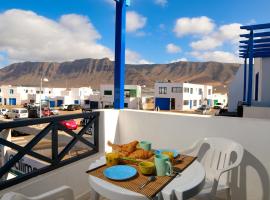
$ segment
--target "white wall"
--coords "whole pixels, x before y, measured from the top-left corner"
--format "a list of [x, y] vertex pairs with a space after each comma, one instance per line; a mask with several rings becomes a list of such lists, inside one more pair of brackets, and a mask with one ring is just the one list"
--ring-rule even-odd
[[231, 83], [229, 84], [228, 101], [228, 109], [231, 113], [232, 112], [236, 111], [237, 107], [238, 101], [243, 101], [243, 96], [244, 78], [243, 80], [244, 74], [244, 65], [241, 65], [241, 66], [235, 76]]
[[243, 117], [250, 118], [257, 118], [266, 119], [270, 119], [270, 108], [268, 107], [258, 107], [252, 106], [250, 107], [244, 106], [243, 113]]
[[270, 107], [270, 77], [269, 79], [270, 71], [270, 58], [262, 58], [262, 71], [260, 75], [262, 80], [260, 81], [262, 81], [261, 86], [262, 84], [261, 93], [262, 91], [261, 96], [262, 94], [261, 99], [262, 103]]
[[233, 199], [240, 200], [256, 200], [260, 199], [265, 200], [270, 200], [270, 183], [269, 179], [270, 169], [270, 161], [269, 156], [270, 148], [269, 144], [270, 136], [270, 120], [242, 118], [218, 117], [210, 117], [190, 116], [178, 114], [141, 111], [126, 111], [120, 111], [119, 125], [120, 139], [123, 144], [132, 140], [147, 140], [153, 142], [153, 148], [168, 148], [185, 149], [191, 146], [196, 140], [213, 136], [230, 138], [243, 145], [246, 150], [243, 161], [239, 170], [235, 170], [233, 173], [232, 187]]

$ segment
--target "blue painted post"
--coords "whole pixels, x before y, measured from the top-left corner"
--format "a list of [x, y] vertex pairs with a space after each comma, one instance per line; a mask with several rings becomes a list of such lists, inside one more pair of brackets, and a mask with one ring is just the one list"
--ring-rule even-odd
[[249, 49], [249, 74], [248, 83], [248, 87], [247, 102], [248, 106], [251, 106], [252, 101], [253, 85], [253, 30], [250, 31]]
[[124, 95], [125, 73], [125, 45], [126, 13], [126, 0], [117, 0], [116, 3], [116, 22], [115, 43], [115, 59], [114, 80], [114, 108], [117, 109], [123, 109], [124, 107]]
[[246, 80], [247, 76], [246, 78], [247, 74], [247, 58], [245, 58], [244, 65], [244, 79], [243, 94], [243, 102], [246, 102]]

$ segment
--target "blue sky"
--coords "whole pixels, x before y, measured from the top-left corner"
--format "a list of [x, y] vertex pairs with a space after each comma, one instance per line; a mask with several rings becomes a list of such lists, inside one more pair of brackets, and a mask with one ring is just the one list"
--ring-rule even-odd
[[[180, 60], [201, 61], [242, 62], [237, 57], [238, 36], [241, 32], [238, 26], [249, 24], [270, 22], [269, 8], [270, 4], [269, 0], [205, 0], [201, 1], [197, 0], [131, 0], [131, 5], [128, 9], [126, 48], [127, 63], [166, 63]], [[41, 0], [1, 0], [0, 11], [0, 67], [14, 62], [31, 61], [63, 61], [89, 57], [96, 58], [108, 57], [113, 60], [114, 44], [114, 23], [115, 10], [113, 0]]]

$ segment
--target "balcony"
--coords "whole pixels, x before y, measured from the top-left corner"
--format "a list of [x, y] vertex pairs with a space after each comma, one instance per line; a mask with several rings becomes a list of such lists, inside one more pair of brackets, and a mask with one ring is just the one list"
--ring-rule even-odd
[[261, 199], [266, 200], [270, 199], [269, 189], [270, 185], [269, 181], [270, 167], [269, 156], [267, 152], [270, 152], [269, 142], [270, 136], [269, 137], [270, 124], [269, 120], [245, 118], [214, 117], [178, 114], [174, 113], [138, 111], [130, 110], [99, 110], [99, 152], [95, 154], [89, 154], [75, 161], [43, 173], [17, 184], [8, 186], [0, 192], [0, 196], [9, 191], [19, 192], [29, 196], [34, 196], [64, 185], [68, 185], [73, 189], [76, 199], [89, 199], [90, 188], [88, 182], [88, 176], [85, 172], [91, 163], [104, 154], [105, 151], [110, 151], [110, 149], [106, 144], [108, 140], [118, 143], [126, 143], [132, 140], [147, 140], [153, 142], [153, 148], [164, 148], [168, 147], [178, 149], [185, 149], [191, 146], [197, 140], [206, 137], [224, 137], [229, 138], [243, 145], [245, 151], [243, 160], [239, 168], [232, 171], [230, 182], [232, 190], [232, 199]]

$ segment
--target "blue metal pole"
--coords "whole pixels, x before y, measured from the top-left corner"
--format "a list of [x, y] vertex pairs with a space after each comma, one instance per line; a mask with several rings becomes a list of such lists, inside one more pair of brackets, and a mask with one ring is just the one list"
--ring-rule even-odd
[[114, 108], [117, 109], [123, 109], [124, 107], [124, 95], [125, 73], [125, 45], [126, 13], [126, 0], [119, 0], [117, 1], [116, 2], [116, 22], [115, 43], [115, 59], [114, 80]]
[[248, 83], [248, 87], [247, 102], [248, 106], [251, 106], [252, 101], [253, 85], [253, 30], [251, 30], [250, 33], [249, 50], [249, 74]]
[[247, 58], [245, 58], [244, 65], [244, 79], [243, 94], [243, 102], [246, 102], [246, 80], [247, 76], [246, 78], [247, 74]]

